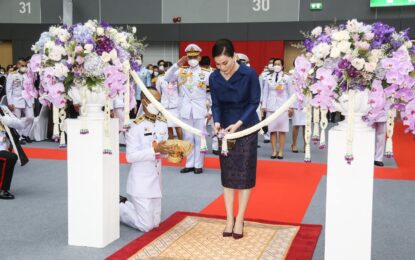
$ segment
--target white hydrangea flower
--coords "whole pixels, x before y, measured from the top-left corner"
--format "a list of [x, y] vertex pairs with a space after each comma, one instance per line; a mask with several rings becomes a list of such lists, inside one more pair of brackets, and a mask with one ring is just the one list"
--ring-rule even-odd
[[404, 44], [405, 47], [409, 49], [412, 48], [413, 44], [411, 41], [406, 41]]
[[361, 58], [356, 58], [354, 59], [353, 59], [351, 63], [353, 67], [354, 67], [358, 70], [362, 70], [364, 68], [365, 64], [365, 60]]
[[329, 44], [325, 43], [321, 43], [313, 47], [312, 52], [315, 57], [319, 59], [320, 59], [324, 58], [330, 54], [330, 50], [331, 48]]
[[54, 69], [54, 73], [57, 78], [66, 77], [67, 77], [69, 70], [65, 65], [61, 63], [57, 63], [56, 65], [55, 63]]
[[84, 49], [85, 49], [85, 53], [91, 53], [91, 52], [93, 49], [93, 45], [91, 44], [85, 44]]
[[339, 42], [337, 46], [340, 51], [340, 52], [345, 53], [350, 53], [351, 51], [351, 42], [347, 41], [348, 40], [344, 40], [340, 42]]
[[348, 31], [344, 30], [340, 31], [337, 31], [332, 34], [332, 39], [336, 40], [334, 41], [340, 41], [338, 42], [344, 41], [348, 41], [350, 39], [350, 35]]
[[96, 31], [98, 36], [100, 36], [104, 35], [104, 28], [100, 27], [98, 27]]
[[66, 30], [62, 28], [61, 27], [58, 31], [58, 37], [61, 42], [67, 42], [70, 38], [71, 37], [70, 33]]
[[374, 37], [375, 36], [374, 33], [370, 32], [368, 32], [364, 34], [363, 39], [369, 41], [371, 41]]
[[376, 70], [377, 64], [378, 63], [374, 63], [370, 62], [369, 63], [365, 63], [364, 67], [365, 71], [369, 72], [370, 73], [374, 72]]
[[347, 30], [348, 31], [352, 33], [356, 33], [364, 31], [363, 30], [363, 23], [361, 22], [359, 22], [355, 19], [348, 21], [346, 26]]
[[106, 63], [108, 63], [111, 59], [111, 57], [109, 53], [104, 51], [101, 56], [101, 60]]
[[311, 31], [311, 34], [316, 37], [320, 36], [322, 32], [322, 28], [323, 27], [319, 26], [315, 28]]
[[60, 61], [63, 55], [65, 55], [65, 49], [61, 46], [57, 46], [55, 45], [54, 47], [49, 49], [49, 55], [48, 55], [51, 60], [56, 61]]
[[330, 57], [332, 58], [336, 58], [340, 57], [341, 53], [340, 49], [336, 46], [333, 46], [330, 53]]

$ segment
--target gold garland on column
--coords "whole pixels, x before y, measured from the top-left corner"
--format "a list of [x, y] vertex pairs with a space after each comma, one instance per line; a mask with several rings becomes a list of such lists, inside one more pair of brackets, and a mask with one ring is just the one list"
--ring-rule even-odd
[[396, 110], [392, 108], [388, 110], [387, 117], [387, 137], [385, 151], [385, 157], [388, 158], [393, 158], [393, 143], [392, 139], [394, 131], [394, 120], [396, 112]]
[[59, 139], [59, 110], [56, 106], [52, 105], [53, 107], [53, 112], [52, 110], [53, 116], [53, 134], [52, 138], [56, 143]]
[[319, 147], [320, 149], [324, 149], [326, 146], [326, 129], [328, 125], [327, 114], [328, 110], [326, 109], [321, 109], [321, 115], [320, 126], [321, 130], [320, 139], [320, 143]]
[[312, 138], [313, 143], [316, 144], [319, 142], [320, 136], [319, 130], [320, 116], [320, 108], [318, 107], [314, 107], [313, 110], [313, 118], [314, 128]]
[[112, 155], [111, 143], [109, 126], [110, 122], [110, 108], [109, 110], [110, 104], [110, 99], [106, 92], [106, 102], [104, 111], [105, 115], [105, 118], [103, 122], [104, 134], [104, 141], [103, 154], [110, 155]]
[[65, 148], [66, 146], [65, 130], [65, 125], [66, 113], [65, 108], [61, 108], [60, 110], [59, 108], [59, 120], [60, 120], [59, 124], [60, 136], [60, 143], [59, 147], [61, 148]]
[[348, 94], [348, 112], [347, 110], [348, 116], [347, 121], [348, 127], [347, 125], [346, 139], [347, 143], [346, 144], [346, 153], [345, 158], [348, 164], [352, 164], [350, 163], [354, 160], [353, 153], [353, 146], [354, 126], [354, 120], [355, 94], [355, 90], [349, 89]]
[[[123, 65], [123, 69], [125, 74], [127, 77], [126, 86], [125, 84], [124, 103], [124, 123], [123, 125], [124, 130], [128, 130], [130, 127], [130, 119], [129, 115], [130, 109], [130, 72], [129, 74], [130, 69], [130, 65], [129, 61], [125, 61]], [[119, 131], [122, 131], [123, 129], [119, 129]]]

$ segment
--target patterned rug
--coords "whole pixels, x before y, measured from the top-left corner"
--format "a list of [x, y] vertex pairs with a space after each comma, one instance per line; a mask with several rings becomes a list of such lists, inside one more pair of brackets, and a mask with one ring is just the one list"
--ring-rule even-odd
[[321, 231], [321, 225], [305, 225], [281, 223], [257, 220], [245, 220], [244, 237], [239, 240], [221, 237], [226, 222], [223, 217], [183, 212], [176, 212], [157, 228], [145, 234], [132, 242], [108, 258], [109, 260], [120, 259], [214, 259], [227, 259], [311, 259]]

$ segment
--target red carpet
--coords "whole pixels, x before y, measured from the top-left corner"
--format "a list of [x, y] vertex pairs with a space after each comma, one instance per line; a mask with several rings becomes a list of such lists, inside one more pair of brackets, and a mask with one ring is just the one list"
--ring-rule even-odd
[[[266, 221], [255, 219], [247, 219], [247, 221], [252, 221], [267, 224], [299, 226], [299, 230], [292, 242], [285, 259], [311, 259], [321, 231], [321, 225], [303, 225], [286, 223], [282, 223], [271, 221]], [[127, 259], [132, 256], [138, 251], [159, 237], [164, 233], [170, 230], [187, 216], [206, 217], [206, 218], [223, 219], [222, 217], [218, 216], [208, 215], [195, 213], [177, 212], [166, 220], [157, 228], [147, 233], [135, 240], [131, 242], [126, 246], [109, 257], [107, 258], [108, 260]], [[238, 247], [238, 241], [235, 241], [231, 238], [224, 238], [233, 246]], [[220, 255], [223, 252], [219, 251], [215, 253]], [[173, 235], [169, 236], [170, 241], [173, 236]], [[220, 236], [218, 239], [222, 239]]]

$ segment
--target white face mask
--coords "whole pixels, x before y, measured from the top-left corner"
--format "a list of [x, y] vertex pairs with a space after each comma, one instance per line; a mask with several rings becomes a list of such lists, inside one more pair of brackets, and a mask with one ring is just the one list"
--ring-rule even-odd
[[273, 71], [274, 68], [273, 64], [268, 64], [268, 69], [269, 71]]
[[155, 115], [159, 113], [158, 109], [156, 108], [154, 104], [150, 103], [146, 105], [146, 109], [148, 113]]
[[19, 68], [19, 70], [21, 73], [25, 73], [27, 70], [27, 68], [26, 67], [23, 67]]
[[192, 67], [196, 67], [199, 63], [200, 62], [196, 59], [190, 59], [189, 61], [188, 59], [188, 64]]
[[278, 65], [275, 65], [274, 68], [275, 73], [276, 72], [280, 72], [282, 69], [282, 67]]
[[153, 73], [155, 75], [153, 76], [158, 76], [158, 72], [157, 71]]
[[160, 71], [164, 71], [164, 66], [162, 65], [158, 67], [160, 68], [159, 69]]

